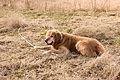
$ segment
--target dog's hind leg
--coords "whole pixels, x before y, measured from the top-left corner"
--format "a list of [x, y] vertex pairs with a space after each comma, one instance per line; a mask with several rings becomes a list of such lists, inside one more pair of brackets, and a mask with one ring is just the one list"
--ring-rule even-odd
[[88, 43], [84, 41], [78, 41], [76, 45], [75, 44], [77, 51], [78, 49], [78, 53], [79, 52], [84, 56], [97, 56], [96, 52], [93, 50], [89, 44], [90, 43]]

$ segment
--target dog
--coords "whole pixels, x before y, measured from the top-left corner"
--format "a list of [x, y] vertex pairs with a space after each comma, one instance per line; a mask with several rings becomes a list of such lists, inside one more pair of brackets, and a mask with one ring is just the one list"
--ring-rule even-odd
[[59, 53], [65, 52], [67, 53], [72, 52], [76, 52], [82, 54], [84, 56], [93, 56], [102, 55], [104, 52], [104, 48], [102, 44], [97, 40], [92, 38], [84, 37], [82, 37], [66, 33], [63, 33], [57, 30], [49, 30], [48, 32], [47, 30], [45, 42], [48, 43], [46, 44], [51, 46], [51, 50], [54, 52]]

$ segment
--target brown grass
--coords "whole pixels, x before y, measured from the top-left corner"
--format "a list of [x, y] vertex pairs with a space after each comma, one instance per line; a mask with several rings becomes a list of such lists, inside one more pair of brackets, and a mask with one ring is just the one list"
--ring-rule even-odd
[[5, 6], [6, 6], [16, 9], [37, 9], [41, 11], [64, 11], [68, 10], [66, 11], [81, 10], [86, 10], [101, 11], [105, 11], [114, 10], [118, 10], [120, 6], [119, 4], [120, 2], [119, 0], [113, 0], [115, 1], [111, 0], [43, 0], [45, 1], [41, 0], [1, 0], [0, 3], [1, 1], [0, 5], [4, 7]]
[[11, 31], [17, 28], [24, 27], [28, 26], [28, 22], [26, 21], [25, 20], [23, 17], [17, 14], [12, 12], [12, 13], [7, 14], [4, 18], [3, 20], [2, 18], [0, 22], [2, 26], [0, 28], [1, 29], [0, 32], [4, 32], [8, 31], [12, 30]]
[[[27, 10], [23, 11], [15, 12], [16, 10], [9, 11], [8, 9], [4, 8], [2, 9], [6, 10], [8, 10], [4, 12], [9, 12], [8, 14], [4, 13], [5, 16], [1, 16], [0, 20], [0, 80], [115, 80], [119, 77], [120, 67], [120, 19], [118, 15], [116, 13], [118, 12], [99, 12], [94, 15], [92, 12], [80, 11], [68, 13], [58, 13], [40, 12], [42, 13], [32, 10]], [[63, 54], [49, 54], [43, 55], [44, 50], [36, 49], [34, 49], [28, 44], [18, 36], [17, 30], [20, 26], [21, 28], [21, 34], [29, 41], [39, 46], [46, 45], [44, 41], [45, 37], [46, 31], [50, 29], [57, 29], [61, 31], [80, 36], [85, 36], [95, 38], [99, 40], [104, 46], [105, 48], [105, 52], [102, 56], [94, 57], [85, 57], [75, 53]], [[32, 5], [27, 3], [29, 7], [30, 6]], [[82, 9], [82, 4], [79, 4], [81, 7]], [[73, 4], [76, 5], [77, 2]], [[48, 9], [48, 7], [45, 8]], [[31, 17], [33, 18], [28, 18]]]
[[[114, 73], [118, 73], [120, 70], [118, 67], [120, 67], [119, 65], [117, 65], [119, 57], [118, 59], [117, 56], [114, 56], [113, 56], [108, 53], [103, 54], [101, 57], [99, 57], [92, 61], [88, 61], [83, 67], [84, 67], [84, 70], [80, 72], [83, 73], [80, 75], [84, 76], [82, 75], [86, 76], [91, 77], [98, 77], [104, 79], [111, 80], [109, 79], [114, 80], [112, 79], [116, 76], [115, 75]], [[115, 60], [115, 57], [117, 58]]]

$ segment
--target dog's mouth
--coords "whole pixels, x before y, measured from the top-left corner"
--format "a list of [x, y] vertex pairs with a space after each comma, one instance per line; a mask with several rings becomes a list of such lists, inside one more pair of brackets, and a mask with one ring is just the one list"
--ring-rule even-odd
[[47, 40], [44, 41], [48, 44], [46, 45], [52, 45], [53, 43], [53, 41], [50, 42]]
[[52, 45], [53, 43], [53, 41], [50, 43], [47, 42], [48, 45]]

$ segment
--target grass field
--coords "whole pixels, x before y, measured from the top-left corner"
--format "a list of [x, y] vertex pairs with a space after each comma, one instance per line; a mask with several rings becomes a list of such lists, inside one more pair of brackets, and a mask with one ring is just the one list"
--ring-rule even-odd
[[0, 6], [8, 7], [13, 8], [18, 10], [25, 9], [37, 9], [41, 11], [69, 11], [84, 10], [88, 10], [99, 11], [103, 11], [116, 10], [120, 10], [119, 7], [120, 9], [120, 0], [0, 0]]
[[[0, 80], [120, 80], [120, 16], [118, 11], [86, 11], [82, 11], [78, 10], [78, 11], [59, 12], [51, 11], [42, 11], [31, 9], [17, 10], [13, 8], [9, 8], [4, 6], [0, 8]], [[40, 46], [47, 45], [44, 41], [47, 30], [54, 29], [60, 30], [62, 32], [73, 34], [75, 35], [88, 37], [97, 39], [98, 40], [103, 44], [105, 48], [105, 52], [102, 56], [94, 57], [85, 57], [79, 54], [72, 53], [66, 54], [51, 54], [41, 54], [46, 51], [45, 50], [35, 49], [25, 42], [18, 34], [18, 29], [21, 28], [20, 33], [29, 41], [35, 45]]]

